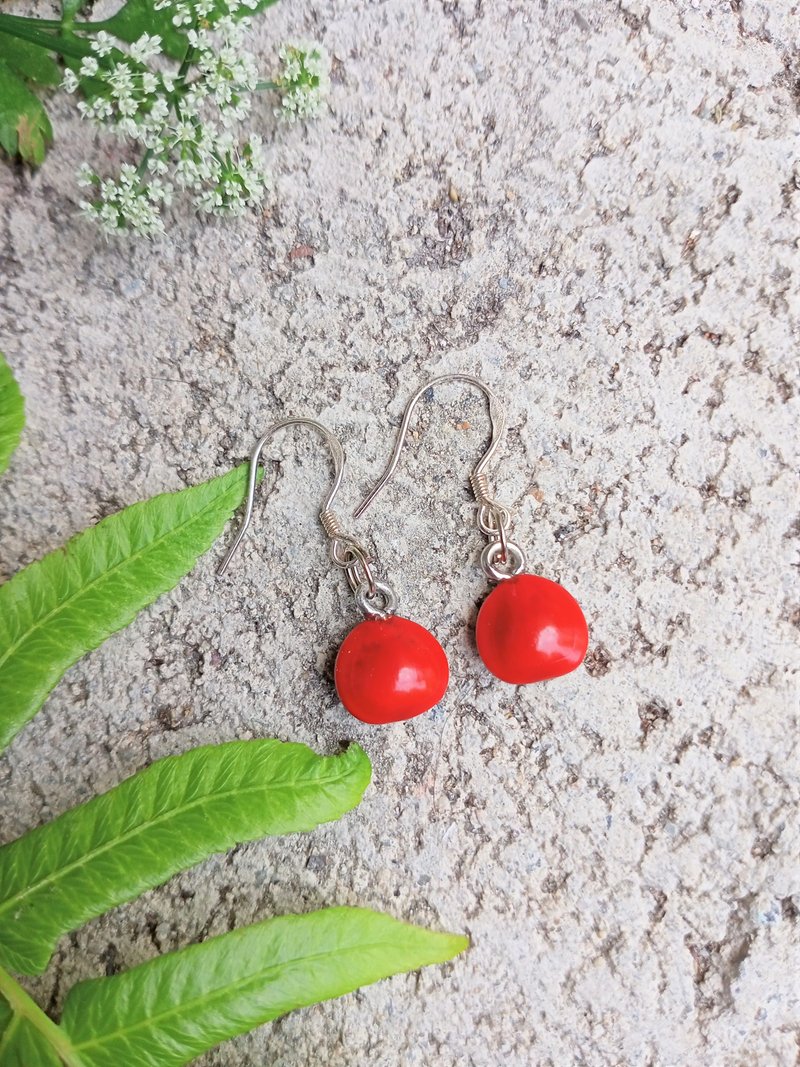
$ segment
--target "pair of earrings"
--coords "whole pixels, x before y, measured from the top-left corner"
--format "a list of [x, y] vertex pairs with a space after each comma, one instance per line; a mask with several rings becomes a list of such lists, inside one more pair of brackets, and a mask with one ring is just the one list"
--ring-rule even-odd
[[[240, 529], [217, 573], [224, 573], [251, 522], [260, 455], [267, 441], [281, 428], [299, 425], [315, 429], [326, 442], [334, 462], [334, 482], [320, 512], [320, 521], [329, 539], [329, 556], [334, 565], [344, 571], [364, 619], [345, 638], [335, 662], [335, 683], [341, 703], [356, 719], [373, 724], [406, 720], [430, 710], [444, 697], [449, 681], [449, 666], [444, 650], [432, 633], [420, 624], [396, 614], [397, 598], [391, 586], [376, 577], [376, 563], [362, 543], [344, 530], [332, 508], [343, 479], [345, 457], [341, 442], [316, 420], [291, 417], [277, 423], [260, 438], [251, 454], [247, 505]], [[492, 436], [488, 449], [470, 475], [470, 483], [478, 506], [477, 525], [487, 539], [480, 562], [487, 579], [495, 586], [481, 605], [476, 625], [476, 646], [485, 665], [499, 679], [514, 684], [526, 684], [565, 675], [579, 666], [586, 654], [589, 633], [581, 608], [569, 592], [556, 582], [525, 572], [525, 555], [519, 545], [509, 539], [510, 510], [491, 498], [486, 470], [499, 448], [505, 429], [505, 416], [499, 398], [480, 380], [468, 374], [449, 374], [434, 378], [409, 399], [391, 459], [384, 473], [353, 514], [356, 518], [365, 512], [396, 472], [417, 403], [427, 390], [445, 382], [462, 381], [481, 389], [488, 399]]]

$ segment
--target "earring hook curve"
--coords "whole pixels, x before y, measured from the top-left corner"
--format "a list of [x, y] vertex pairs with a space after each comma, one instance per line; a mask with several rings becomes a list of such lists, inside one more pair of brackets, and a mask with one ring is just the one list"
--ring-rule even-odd
[[471, 472], [470, 481], [476, 499], [483, 509], [495, 510], [500, 507], [489, 496], [485, 471], [498, 450], [504, 436], [506, 423], [503, 405], [495, 393], [483, 382], [475, 376], [463, 373], [439, 375], [421, 387], [408, 401], [392, 455], [384, 472], [353, 513], [356, 518], [363, 514], [395, 474], [408, 433], [411, 420], [419, 400], [428, 389], [447, 382], [460, 381], [474, 386], [483, 392], [488, 401], [492, 435], [489, 446]]
[[236, 536], [224, 559], [217, 569], [217, 575], [224, 574], [234, 554], [242, 541], [251, 522], [252, 517], [260, 454], [266, 443], [280, 430], [292, 426], [300, 425], [312, 428], [322, 436], [332, 455], [334, 466], [334, 482], [322, 506], [320, 518], [327, 533], [326, 519], [332, 515], [332, 507], [342, 483], [345, 459], [344, 450], [339, 440], [327, 428], [317, 421], [306, 418], [288, 418], [274, 423], [257, 442], [251, 453], [248, 486], [248, 496], [244, 516]]

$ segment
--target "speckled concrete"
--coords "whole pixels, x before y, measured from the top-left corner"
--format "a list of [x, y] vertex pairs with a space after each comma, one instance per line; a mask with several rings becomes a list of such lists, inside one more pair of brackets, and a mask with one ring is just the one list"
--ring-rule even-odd
[[481, 375], [509, 401], [508, 447], [493, 476], [534, 570], [567, 583], [586, 607], [592, 636], [585, 668], [558, 682], [518, 690], [491, 680], [475, 656], [471, 625], [485, 588], [466, 472], [488, 438], [484, 404], [468, 390], [444, 387], [420, 414], [420, 436], [396, 485], [356, 529], [373, 539], [406, 613], [433, 628], [451, 656], [452, 686], [442, 706], [425, 718], [387, 731], [359, 726], [337, 705], [331, 678], [336, 646], [358, 617], [340, 574], [330, 571], [315, 516], [330, 470], [311, 437], [283, 438], [270, 452], [271, 493], [244, 551], [224, 580], [213, 575], [222, 543], [181, 586], [71, 671], [0, 762], [2, 836], [7, 839], [165, 754], [210, 741], [271, 734], [329, 751], [357, 737], [375, 760], [375, 781], [359, 811], [313, 835], [249, 845], [189, 873], [65, 940], [36, 994], [56, 1007], [71, 983], [258, 917], [338, 903], [360, 903], [473, 936], [468, 957], [295, 1015], [208, 1055], [204, 1066], [473, 1067], [572, 1065], [787, 1067], [798, 1059], [798, 629], [796, 440], [800, 183], [798, 6], [785, 0], [684, 0], [619, 3], [325, 0], [281, 5], [259, 23], [264, 66], [283, 37], [320, 37], [335, 57], [331, 114], [311, 127], [275, 130], [266, 101], [258, 119], [273, 154], [277, 193], [268, 211], [234, 224], [202, 224], [176, 209], [164, 242], [107, 245], [75, 217], [74, 166], [108, 152], [63, 101], [55, 105], [57, 146], [36, 177], [0, 167], [1, 339], [28, 397], [29, 431], [0, 489], [0, 567], [4, 576], [125, 503], [216, 474], [247, 454], [256, 435], [277, 415], [317, 415], [343, 435], [351, 459], [341, 509], [345, 515], [382, 466], [406, 396], [430, 375], [461, 369]]

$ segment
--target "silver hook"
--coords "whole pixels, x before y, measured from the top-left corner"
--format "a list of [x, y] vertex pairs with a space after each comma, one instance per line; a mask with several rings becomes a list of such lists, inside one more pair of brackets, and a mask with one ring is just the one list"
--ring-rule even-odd
[[[383, 474], [354, 512], [356, 518], [363, 514], [395, 474], [409, 430], [410, 423], [419, 400], [428, 389], [447, 382], [461, 381], [474, 386], [483, 392], [488, 401], [492, 433], [490, 444], [470, 474], [469, 481], [478, 506], [478, 527], [490, 539], [481, 561], [484, 571], [491, 580], [498, 581], [521, 572], [526, 559], [520, 547], [507, 539], [507, 531], [511, 518], [509, 509], [493, 499], [490, 492], [486, 470], [499, 448], [505, 432], [506, 424], [504, 408], [496, 394], [478, 378], [469, 374], [455, 373], [440, 376], [428, 382], [412, 396], [407, 404], [391, 458]], [[508, 572], [498, 569], [493, 562], [497, 554], [502, 564], [512, 568]]]
[[221, 575], [226, 571], [232, 557], [239, 546], [250, 524], [252, 517], [260, 454], [266, 443], [281, 429], [296, 425], [308, 426], [320, 433], [329, 447], [334, 463], [334, 481], [331, 489], [325, 500], [320, 514], [320, 518], [327, 533], [326, 518], [332, 514], [331, 509], [342, 482], [345, 459], [344, 451], [340, 442], [327, 428], [317, 421], [305, 418], [289, 418], [275, 423], [257, 442], [251, 454], [249, 474], [248, 495], [244, 517], [234, 541], [216, 572]]
[[418, 402], [427, 390], [440, 384], [455, 381], [463, 381], [480, 389], [488, 399], [492, 436], [489, 446], [471, 473], [470, 482], [476, 499], [481, 506], [493, 509], [502, 507], [490, 499], [485, 471], [500, 446], [505, 430], [505, 413], [501, 402], [494, 392], [478, 378], [467, 374], [456, 373], [439, 376], [423, 386], [412, 396], [407, 405], [392, 456], [382, 476], [354, 512], [354, 517], [359, 517], [372, 503], [396, 472], [403, 447], [408, 436], [409, 426]]
[[287, 427], [299, 425], [309, 427], [321, 434], [331, 453], [334, 465], [334, 481], [319, 513], [320, 522], [329, 538], [329, 555], [334, 564], [345, 572], [359, 607], [367, 617], [384, 618], [395, 612], [397, 600], [393, 590], [384, 582], [376, 580], [372, 566], [373, 562], [366, 548], [358, 540], [344, 532], [332, 508], [342, 482], [345, 462], [344, 450], [338, 438], [319, 422], [305, 418], [289, 418], [275, 423], [257, 442], [251, 454], [248, 485], [248, 494], [244, 517], [234, 541], [217, 570], [218, 575], [224, 573], [251, 523], [261, 450], [277, 431]]

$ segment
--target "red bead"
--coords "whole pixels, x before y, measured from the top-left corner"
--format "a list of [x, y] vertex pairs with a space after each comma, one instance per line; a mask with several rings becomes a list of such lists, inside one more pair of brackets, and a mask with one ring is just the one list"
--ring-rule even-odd
[[444, 650], [434, 636], [418, 623], [399, 616], [391, 616], [385, 619], [367, 619], [355, 627], [345, 639], [338, 653], [335, 668], [335, 683], [341, 702], [350, 713], [363, 722], [379, 724], [409, 719], [428, 711], [443, 698], [449, 679], [449, 666]]
[[588, 645], [588, 631], [586, 621], [579, 604], [564, 587], [543, 577], [527, 574], [522, 574], [499, 583], [482, 604], [476, 624], [476, 639], [479, 653], [487, 668], [501, 680], [515, 684], [526, 684], [567, 674], [579, 666], [585, 657]]

